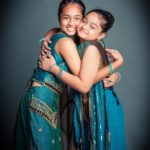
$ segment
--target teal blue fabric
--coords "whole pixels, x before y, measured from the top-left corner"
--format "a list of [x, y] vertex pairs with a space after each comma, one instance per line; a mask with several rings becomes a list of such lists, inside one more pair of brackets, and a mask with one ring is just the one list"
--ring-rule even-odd
[[108, 122], [110, 133], [111, 142], [110, 146], [111, 150], [126, 150], [126, 138], [125, 134], [124, 119], [124, 113], [123, 108], [120, 101], [115, 92], [112, 88], [109, 88], [105, 90], [106, 97], [108, 118]]
[[[104, 150], [105, 148], [105, 125], [105, 119], [106, 119], [104, 114], [104, 94], [103, 83], [101, 82], [92, 86], [92, 87], [89, 93], [88, 92], [89, 98], [89, 104], [91, 112], [90, 112], [90, 128], [92, 136], [93, 137], [89, 137], [87, 131], [88, 133], [89, 128], [88, 124], [89, 124], [84, 118], [85, 118], [85, 113], [82, 111], [84, 110], [83, 99], [82, 94], [78, 93], [79, 92], [74, 92], [74, 98], [73, 96], [74, 104], [74, 118], [73, 116], [75, 135], [75, 142], [78, 148], [80, 145], [80, 141], [82, 138], [82, 149], [85, 150], [92, 149], [92, 148], [94, 144], [94, 150]], [[80, 122], [80, 112], [82, 115], [82, 119], [80, 124]]]
[[[18, 150], [61, 150], [62, 148], [62, 143], [60, 127], [59, 119], [58, 114], [58, 105], [61, 93], [66, 86], [59, 80], [53, 75], [37, 67], [37, 68], [34, 73], [32, 80], [38, 82], [42, 84], [42, 86], [30, 87], [27, 91], [25, 95], [22, 99], [19, 106], [16, 125], [15, 138], [15, 149]], [[65, 63], [63, 58], [56, 52], [55, 47], [56, 44], [58, 40], [62, 38], [67, 37], [65, 34], [61, 33], [56, 33], [51, 39], [52, 43], [50, 45], [51, 49], [51, 53], [54, 57], [56, 60], [59, 67], [64, 70], [69, 71], [67, 66]], [[54, 88], [52, 88], [46, 85], [50, 85]]]
[[[57, 83], [59, 89], [60, 88], [62, 87], [63, 89], [64, 84], [62, 84], [62, 82], [58, 79], [57, 78], [57, 77], [52, 74], [51, 74], [48, 72], [38, 67], [37, 67], [33, 76], [32, 80], [34, 80], [42, 84], [44, 84], [46, 82], [56, 86]], [[63, 57], [57, 53], [56, 49], [55, 51], [55, 46], [58, 40], [67, 36], [68, 35], [66, 35], [63, 33], [58, 33], [54, 35], [51, 39], [52, 43], [49, 45], [51, 49], [51, 53], [54, 57], [56, 61], [58, 66], [63, 70], [67, 70], [68, 72], [68, 68]], [[52, 83], [53, 79], [56, 82]]]
[[[81, 148], [82, 146], [82, 150], [126, 150], [124, 119], [123, 110], [120, 102], [115, 92], [112, 87], [107, 89], [104, 88], [103, 81], [101, 81], [92, 86], [91, 90], [86, 94], [82, 94], [76, 91], [73, 92], [74, 108], [73, 113], [74, 135], [75, 143], [77, 148]], [[81, 59], [82, 59], [86, 49], [90, 44], [90, 42], [86, 42], [79, 45], [78, 49]], [[86, 95], [88, 99], [89, 103], [86, 104], [82, 101], [84, 100], [83, 96]], [[86, 115], [87, 111], [89, 114], [89, 120], [86, 119]], [[84, 105], [89, 105], [88, 112], [86, 109], [87, 106]]]

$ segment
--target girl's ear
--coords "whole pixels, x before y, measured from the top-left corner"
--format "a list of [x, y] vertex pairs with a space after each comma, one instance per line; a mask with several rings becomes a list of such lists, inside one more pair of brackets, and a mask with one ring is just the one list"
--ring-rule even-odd
[[106, 32], [102, 32], [101, 34], [100, 32], [100, 36], [99, 34], [98, 40], [101, 40], [106, 37], [107, 33], [106, 35]]

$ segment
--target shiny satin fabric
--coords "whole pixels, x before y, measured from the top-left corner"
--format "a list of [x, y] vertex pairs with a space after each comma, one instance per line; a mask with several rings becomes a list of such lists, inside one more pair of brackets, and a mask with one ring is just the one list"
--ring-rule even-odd
[[[101, 81], [92, 86], [91, 90], [86, 94], [82, 94], [76, 91], [75, 90], [73, 96], [74, 106], [73, 115], [74, 135], [75, 145], [77, 149], [88, 150], [126, 150], [124, 119], [123, 110], [120, 101], [119, 101], [117, 96], [112, 87], [107, 89], [104, 88], [103, 81]], [[104, 57], [104, 53], [101, 50], [102, 47], [99, 42], [91, 41], [93, 42], [87, 42], [83, 43], [78, 46], [78, 50], [81, 58], [82, 59], [87, 47], [91, 44], [96, 46], [100, 51], [100, 52]], [[107, 60], [103, 62], [107, 64]]]
[[[48, 72], [43, 70], [38, 67], [37, 67], [33, 75], [32, 80], [37, 82], [41, 84], [41, 86], [38, 86], [30, 87], [23, 98], [22, 99], [19, 106], [16, 125], [15, 136], [15, 149], [18, 150], [54, 150], [54, 149], [58, 150], [62, 150], [62, 143], [59, 112], [59, 100], [64, 88], [67, 86], [63, 83], [53, 75]], [[69, 71], [69, 70], [62, 57], [57, 53], [55, 49], [55, 45], [59, 39], [66, 37], [67, 36], [63, 33], [56, 33], [51, 39], [52, 43], [50, 45], [51, 49], [51, 53], [54, 57], [56, 60], [59, 67], [64, 70]]]

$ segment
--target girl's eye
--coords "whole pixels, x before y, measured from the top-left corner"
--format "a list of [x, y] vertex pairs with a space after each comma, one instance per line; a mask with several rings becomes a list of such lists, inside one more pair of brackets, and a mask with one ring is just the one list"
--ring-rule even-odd
[[90, 27], [91, 29], [95, 29], [95, 27], [91, 26]]
[[81, 20], [81, 18], [74, 18], [77, 20]]
[[61, 18], [67, 20], [69, 18], [66, 16], [64, 16]]
[[64, 17], [63, 19], [68, 19], [68, 17]]

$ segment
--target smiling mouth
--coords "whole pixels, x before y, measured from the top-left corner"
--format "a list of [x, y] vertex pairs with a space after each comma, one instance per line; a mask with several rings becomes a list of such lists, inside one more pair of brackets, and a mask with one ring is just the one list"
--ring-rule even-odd
[[75, 31], [75, 28], [67, 28], [67, 30], [71, 32]]
[[87, 32], [83, 29], [81, 28], [79, 31], [82, 33], [87, 34]]

